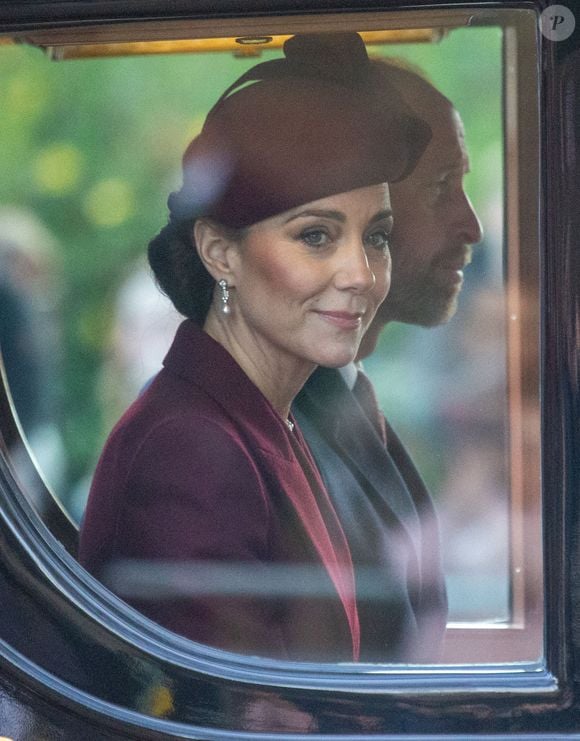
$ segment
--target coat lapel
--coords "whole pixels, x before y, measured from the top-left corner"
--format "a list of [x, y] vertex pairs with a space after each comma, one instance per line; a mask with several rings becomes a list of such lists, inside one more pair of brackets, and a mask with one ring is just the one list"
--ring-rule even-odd
[[291, 503], [314, 548], [335, 587], [349, 625], [353, 646], [353, 660], [358, 660], [360, 645], [360, 632], [355, 598], [354, 573], [350, 550], [340, 523], [305, 444], [299, 435], [290, 432], [271, 404], [224, 348], [190, 320], [186, 320], [179, 327], [174, 341], [164, 361], [166, 370], [194, 384], [221, 406], [224, 412], [237, 425], [240, 436], [246, 439], [255, 461], [272, 480], [278, 478], [277, 485]]
[[319, 368], [309, 380], [296, 401], [297, 408], [312, 421], [329, 444], [365, 484], [365, 489], [378, 508], [387, 506], [407, 533], [419, 557], [421, 553], [420, 524], [416, 509], [406, 485], [374, 427], [341, 377], [339, 372], [333, 369]]

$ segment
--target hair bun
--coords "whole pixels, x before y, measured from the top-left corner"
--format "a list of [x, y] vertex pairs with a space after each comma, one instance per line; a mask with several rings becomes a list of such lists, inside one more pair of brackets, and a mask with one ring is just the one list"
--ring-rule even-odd
[[283, 48], [287, 64], [302, 76], [317, 77], [341, 83], [355, 82], [368, 73], [369, 65], [369, 60], [365, 45], [359, 34], [355, 32], [338, 32], [327, 34], [301, 34], [293, 36], [285, 42]]

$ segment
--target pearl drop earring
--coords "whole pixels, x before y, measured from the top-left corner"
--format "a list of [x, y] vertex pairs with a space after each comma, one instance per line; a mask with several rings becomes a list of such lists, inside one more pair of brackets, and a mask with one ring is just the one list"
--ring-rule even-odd
[[229, 304], [229, 290], [227, 281], [225, 279], [221, 279], [218, 281], [218, 285], [221, 291], [221, 312], [226, 315], [231, 314], [231, 308]]

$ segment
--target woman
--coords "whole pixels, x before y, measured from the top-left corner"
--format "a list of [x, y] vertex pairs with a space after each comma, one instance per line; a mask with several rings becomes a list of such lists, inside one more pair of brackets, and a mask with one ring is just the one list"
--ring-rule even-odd
[[298, 660], [357, 660], [361, 646], [351, 558], [346, 539], [309, 451], [289, 411], [293, 399], [317, 365], [342, 366], [354, 358], [364, 332], [388, 290], [390, 274], [388, 235], [392, 225], [387, 183], [407, 174], [430, 137], [427, 129], [393, 100], [378, 100], [369, 92], [369, 62], [364, 45], [356, 33], [327, 37], [294, 37], [285, 45], [285, 59], [259, 64], [227, 90], [209, 114], [203, 130], [184, 153], [182, 189], [169, 198], [170, 221], [150, 246], [149, 259], [160, 285], [187, 319], [179, 329], [159, 375], [122, 418], [108, 440], [96, 472], [81, 533], [80, 561], [111, 588], [160, 624], [195, 640], [234, 651]]

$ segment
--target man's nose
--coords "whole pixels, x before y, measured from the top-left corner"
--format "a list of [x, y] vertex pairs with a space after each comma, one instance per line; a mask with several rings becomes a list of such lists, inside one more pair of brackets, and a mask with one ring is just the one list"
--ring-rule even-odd
[[483, 228], [481, 222], [469, 197], [464, 191], [462, 197], [462, 202], [461, 215], [459, 220], [459, 224], [465, 243], [473, 245], [480, 243], [483, 238]]

